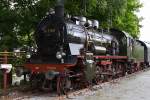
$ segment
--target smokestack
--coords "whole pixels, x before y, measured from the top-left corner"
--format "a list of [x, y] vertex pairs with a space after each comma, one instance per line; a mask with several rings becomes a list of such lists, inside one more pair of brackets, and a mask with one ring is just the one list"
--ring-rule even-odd
[[55, 15], [58, 17], [63, 18], [64, 16], [64, 0], [57, 0], [55, 8]]

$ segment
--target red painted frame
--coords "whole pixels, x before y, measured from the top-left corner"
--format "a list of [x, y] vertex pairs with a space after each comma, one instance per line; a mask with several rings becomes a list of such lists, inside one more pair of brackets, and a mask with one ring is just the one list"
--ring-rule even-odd
[[96, 59], [127, 59], [129, 57], [125, 56], [95, 56]]
[[33, 72], [46, 72], [50, 70], [61, 72], [62, 72], [67, 68], [69, 68], [75, 66], [75, 64], [27, 64], [23, 65], [26, 66], [24, 67], [32, 71]]
[[[33, 72], [47, 72], [48, 70], [59, 71], [57, 72], [62, 72], [67, 68], [69, 68], [75, 66], [75, 64], [27, 64], [23, 65], [26, 66], [24, 67], [32, 71]], [[127, 56], [93, 56], [97, 59], [127, 59]], [[100, 63], [105, 65], [106, 64], [110, 64], [113, 62], [108, 61], [110, 62], [106, 61], [104, 62]], [[82, 56], [78, 56], [78, 58], [85, 58]]]

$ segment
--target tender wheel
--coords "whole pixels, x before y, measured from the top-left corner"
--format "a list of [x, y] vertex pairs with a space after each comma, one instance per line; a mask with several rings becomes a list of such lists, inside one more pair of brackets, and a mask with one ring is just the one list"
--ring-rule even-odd
[[107, 80], [108, 82], [112, 80], [113, 80], [113, 75], [108, 75]]

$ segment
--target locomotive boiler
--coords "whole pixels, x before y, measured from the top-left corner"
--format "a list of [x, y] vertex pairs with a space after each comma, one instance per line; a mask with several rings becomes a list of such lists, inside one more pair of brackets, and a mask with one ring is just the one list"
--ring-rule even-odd
[[119, 46], [118, 41], [113, 35], [107, 34], [106, 35], [107, 31], [105, 30], [99, 29], [98, 31], [99, 23], [97, 20], [88, 20], [87, 21], [85, 17], [80, 17], [64, 18], [63, 7], [64, 6], [60, 5], [55, 8], [55, 14], [51, 14], [47, 16], [40, 23], [35, 33], [35, 38], [37, 45], [37, 53], [31, 56], [30, 61], [33, 63], [43, 63], [62, 64], [75, 64], [77, 59], [77, 55], [81, 55], [81, 52], [87, 51], [91, 52], [95, 55], [107, 55], [105, 54], [112, 55], [117, 55], [119, 52]]
[[41, 20], [34, 34], [36, 42], [37, 48], [36, 52], [28, 53], [28, 58], [24, 67], [29, 70], [30, 77], [30, 81], [32, 84], [32, 86], [35, 86], [52, 90], [52, 89], [56, 89], [59, 94], [71, 88], [80, 88], [88, 84], [93, 83], [97, 84], [105, 81], [109, 81], [110, 79], [119, 77], [123, 76], [127, 73], [132, 73], [138, 69], [134, 63], [133, 53], [134, 39], [126, 33], [115, 29], [105, 30], [99, 28], [99, 22], [96, 20], [90, 20], [85, 17], [81, 16], [74, 16], [70, 17], [69, 15], [64, 16], [64, 5], [63, 0], [58, 0], [55, 9], [55, 13], [51, 13]]

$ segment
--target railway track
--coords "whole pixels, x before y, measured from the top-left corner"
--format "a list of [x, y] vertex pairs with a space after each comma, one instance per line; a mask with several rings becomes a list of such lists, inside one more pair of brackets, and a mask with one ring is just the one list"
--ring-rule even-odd
[[126, 75], [127, 76], [116, 78], [118, 79], [111, 80], [107, 82], [101, 83], [97, 85], [91, 86], [90, 87], [79, 90], [73, 90], [67, 93], [67, 95], [64, 95], [58, 96], [56, 92], [47, 92], [49, 91], [45, 92], [41, 91], [34, 89], [36, 90], [32, 90], [26, 87], [16, 87], [9, 89], [4, 93], [6, 93], [5, 95], [3, 94], [0, 95], [0, 100], [31, 100], [29, 99], [33, 100], [30, 98], [38, 98], [43, 97], [44, 99], [45, 100], [59, 100], [64, 99], [71, 98], [81, 95], [92, 95], [94, 94], [96, 90], [103, 88], [103, 86], [107, 85], [108, 84], [115, 84], [119, 82], [119, 80], [121, 80], [125, 78], [129, 78], [143, 72], [143, 71], [147, 71], [150, 70], [150, 68], [146, 68], [148, 69], [142, 70], [141, 71]]

